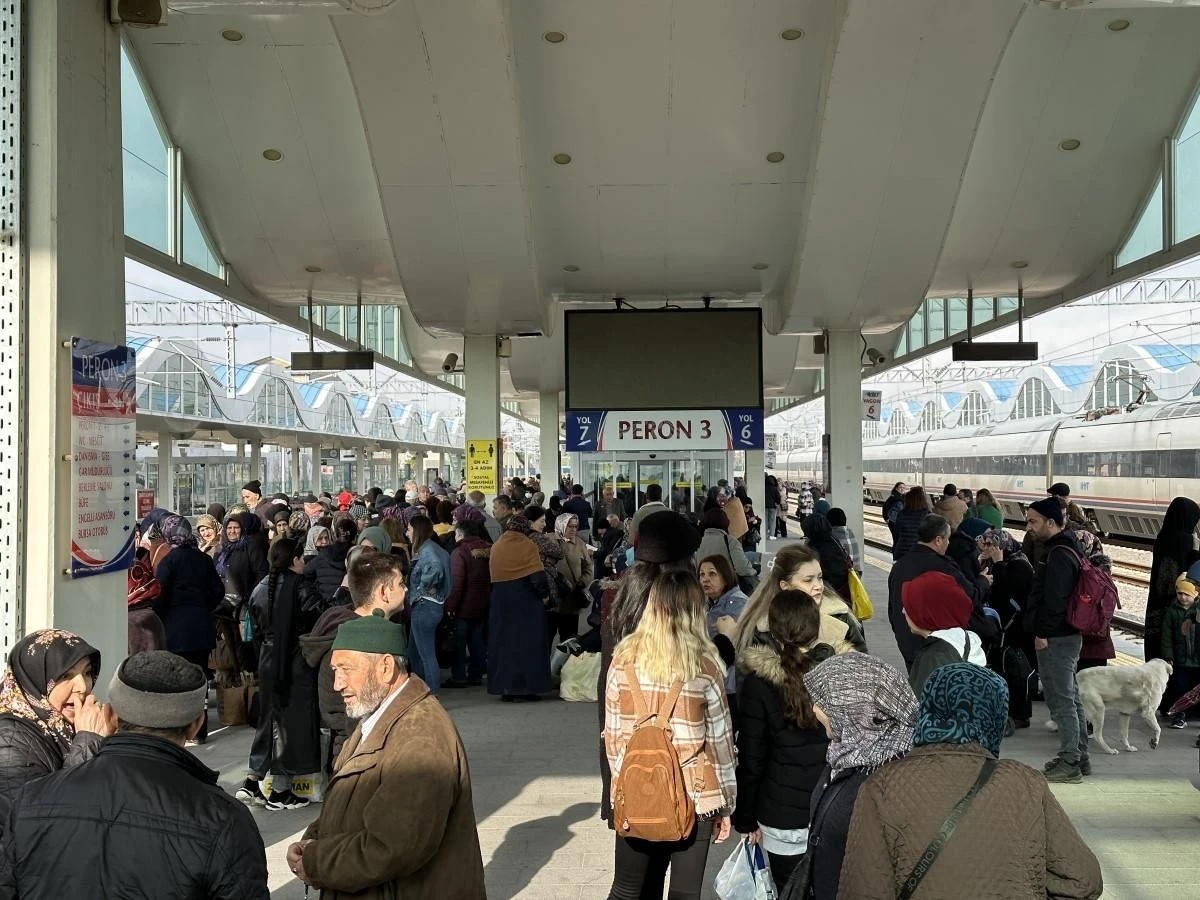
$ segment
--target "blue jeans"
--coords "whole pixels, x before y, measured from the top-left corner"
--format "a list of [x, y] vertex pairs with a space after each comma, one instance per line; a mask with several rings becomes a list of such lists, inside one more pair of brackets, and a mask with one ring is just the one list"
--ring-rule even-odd
[[1082, 644], [1082, 636], [1077, 634], [1063, 637], [1049, 637], [1047, 649], [1036, 651], [1039, 676], [1051, 718], [1057, 724], [1060, 741], [1059, 757], [1070, 764], [1075, 765], [1088, 756], [1087, 724], [1078, 689], [1076, 670]]
[[[468, 680], [474, 682], [480, 682], [487, 669], [487, 651], [484, 636], [485, 620], [460, 619], [455, 620], [455, 657], [451, 670], [452, 679], [460, 683]], [[468, 667], [468, 650], [471, 659]]]
[[778, 516], [778, 508], [767, 508], [766, 513], [765, 530], [763, 533], [764, 539], [770, 539], [776, 537], [776, 532]]
[[433, 694], [437, 694], [440, 684], [440, 670], [436, 653], [436, 636], [438, 627], [444, 615], [444, 605], [427, 599], [418, 599], [412, 608], [410, 622], [409, 656], [411, 670], [426, 683]]

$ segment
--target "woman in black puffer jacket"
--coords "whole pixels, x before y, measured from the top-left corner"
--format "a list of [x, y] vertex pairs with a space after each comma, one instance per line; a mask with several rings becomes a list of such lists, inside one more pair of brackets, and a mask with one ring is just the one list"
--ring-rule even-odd
[[902, 508], [896, 520], [894, 532], [895, 536], [892, 553], [894, 562], [914, 548], [917, 542], [917, 533], [921, 523], [933, 510], [923, 487], [913, 485], [904, 496]]
[[833, 535], [831, 524], [825, 514], [815, 513], [804, 518], [801, 524], [802, 530], [809, 546], [819, 557], [825, 589], [831, 590], [844, 600], [849, 599], [849, 573], [852, 563], [846, 551]]
[[315, 583], [322, 602], [322, 608], [328, 608], [347, 573], [347, 556], [358, 538], [358, 530], [354, 520], [347, 518], [341, 518], [334, 523], [332, 531], [333, 543], [327, 546], [304, 566], [304, 578]]
[[737, 739], [737, 805], [732, 818], [735, 829], [761, 844], [768, 855], [773, 878], [781, 888], [804, 853], [810, 817], [810, 799], [825, 766], [828, 738], [813, 712], [802, 677], [822, 659], [832, 656], [832, 648], [822, 644], [813, 645], [819, 631], [821, 618], [817, 604], [801, 591], [783, 591], [772, 602], [768, 612], [769, 632], [768, 642], [744, 648], [736, 663], [744, 676], [738, 695], [740, 727]]

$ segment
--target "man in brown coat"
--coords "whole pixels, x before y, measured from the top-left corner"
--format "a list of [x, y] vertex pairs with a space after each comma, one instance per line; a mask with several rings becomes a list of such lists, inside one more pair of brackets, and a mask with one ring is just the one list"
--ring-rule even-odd
[[336, 687], [343, 695], [349, 717], [361, 719], [338, 758], [321, 815], [288, 850], [288, 865], [303, 883], [319, 888], [321, 900], [392, 898], [396, 900], [485, 900], [484, 874], [473, 808], [470, 776], [465, 751], [452, 721], [421, 679], [406, 672], [404, 628], [377, 614], [356, 618], [339, 626], [331, 657]]

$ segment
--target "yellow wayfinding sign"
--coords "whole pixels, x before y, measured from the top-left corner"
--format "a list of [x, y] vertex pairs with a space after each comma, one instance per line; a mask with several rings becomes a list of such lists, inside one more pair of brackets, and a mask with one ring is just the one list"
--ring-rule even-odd
[[499, 440], [495, 439], [476, 440], [468, 439], [466, 443], [466, 486], [468, 491], [480, 491], [486, 494], [494, 494], [498, 492], [498, 474], [500, 451]]

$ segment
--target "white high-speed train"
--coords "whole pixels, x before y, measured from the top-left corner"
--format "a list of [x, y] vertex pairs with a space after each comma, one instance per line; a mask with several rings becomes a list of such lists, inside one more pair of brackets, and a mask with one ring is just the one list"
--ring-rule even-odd
[[[977, 427], [949, 429], [868, 441], [864, 445], [864, 498], [881, 504], [897, 481], [923, 485], [937, 497], [946, 482], [974, 490], [987, 487], [1001, 504], [1007, 520], [1022, 521], [1024, 505], [1045, 496], [1048, 485], [1063, 481], [1071, 487], [1071, 497], [1091, 515], [1105, 534], [1136, 541], [1152, 540], [1159, 529], [1167, 506], [1174, 496], [1200, 497], [1200, 401], [1149, 404], [1128, 412], [1113, 413], [1092, 421], [1062, 416], [1027, 419]], [[805, 480], [823, 481], [820, 448], [777, 453], [772, 473], [792, 487]]]

